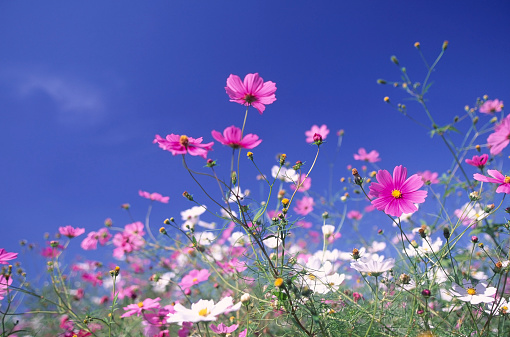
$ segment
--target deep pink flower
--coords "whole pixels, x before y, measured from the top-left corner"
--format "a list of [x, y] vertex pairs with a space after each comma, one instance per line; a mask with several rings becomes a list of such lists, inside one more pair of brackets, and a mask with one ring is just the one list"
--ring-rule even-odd
[[472, 159], [466, 159], [465, 162], [470, 165], [477, 167], [481, 169], [484, 167], [488, 160], [488, 155], [486, 154], [484, 154], [480, 156], [476, 155], [473, 156]]
[[363, 216], [363, 214], [356, 210], [352, 210], [347, 213], [347, 218], [357, 220], [361, 220], [361, 219]]
[[140, 196], [148, 199], [154, 201], [158, 201], [162, 203], [168, 203], [169, 201], [169, 196], [163, 197], [161, 194], [157, 193], [150, 193], [145, 191], [139, 190], [139, 194]]
[[354, 154], [354, 158], [355, 160], [366, 161], [372, 163], [380, 161], [379, 154], [375, 149], [370, 152], [368, 154], [364, 148], [360, 148], [358, 151], [358, 154]]
[[399, 217], [404, 213], [414, 213], [417, 209], [414, 203], [423, 203], [427, 195], [427, 191], [418, 189], [424, 184], [420, 176], [415, 174], [407, 179], [407, 169], [401, 165], [395, 167], [393, 173], [393, 178], [387, 170], [379, 170], [376, 176], [377, 181], [370, 184], [370, 196], [373, 198], [372, 203], [378, 210], [382, 210], [387, 214], [392, 216]]
[[131, 304], [123, 308], [127, 312], [120, 316], [122, 318], [131, 316], [135, 314], [138, 316], [140, 316], [144, 310], [145, 311], [152, 309], [156, 309], [160, 308], [160, 303], [159, 305], [160, 297], [153, 299], [148, 298], [143, 301], [136, 304]]
[[492, 178], [484, 176], [484, 175], [477, 173], [474, 174], [474, 179], [478, 181], [500, 184], [496, 190], [496, 193], [510, 193], [510, 176], [503, 175], [503, 174], [496, 170], [487, 170], [488, 173]]
[[307, 177], [306, 179], [306, 174], [302, 173], [299, 178], [297, 182], [295, 184], [291, 184], [291, 188], [292, 190], [296, 190], [298, 184], [299, 185], [302, 181], [302, 184], [297, 191], [302, 192], [309, 190], [311, 186], [311, 177]]
[[231, 74], [227, 80], [227, 85], [225, 89], [230, 98], [230, 102], [235, 102], [247, 106], [253, 106], [262, 114], [265, 109], [265, 105], [273, 103], [276, 99], [275, 97], [276, 85], [270, 81], [264, 83], [263, 80], [258, 73], [252, 74], [251, 73], [246, 75], [243, 83], [239, 76]]
[[59, 227], [59, 233], [62, 235], [66, 236], [71, 239], [72, 238], [76, 237], [84, 233], [86, 229], [82, 228], [74, 228], [71, 226], [67, 226], [65, 227]]
[[435, 184], [439, 183], [438, 177], [438, 173], [436, 172], [432, 172], [428, 170], [425, 171], [416, 173], [422, 178], [422, 179], [425, 184], [428, 181], [430, 181], [430, 184]]
[[239, 325], [235, 324], [229, 327], [222, 323], [221, 323], [217, 326], [213, 324], [212, 324], [209, 326], [214, 333], [219, 334], [224, 334], [231, 333], [237, 329]]
[[153, 143], [158, 143], [159, 147], [166, 151], [170, 151], [173, 155], [184, 154], [188, 153], [193, 156], [200, 156], [206, 159], [208, 151], [212, 150], [213, 142], [202, 144], [203, 138], [201, 137], [196, 139], [185, 135], [179, 135], [171, 134], [163, 138], [158, 135], [155, 136]]
[[480, 113], [490, 114], [495, 112], [499, 112], [502, 110], [503, 106], [503, 101], [498, 100], [500, 99], [496, 99], [494, 100], [488, 100], [481, 105], [479, 109]]
[[315, 142], [314, 137], [315, 134], [320, 134], [318, 135], [322, 136], [322, 140], [326, 139], [326, 138], [330, 131], [327, 127], [328, 126], [324, 124], [320, 127], [317, 125], [313, 125], [310, 130], [304, 132], [307, 138], [306, 137], [306, 142], [309, 143], [313, 143]]
[[509, 115], [503, 119], [500, 124], [496, 126], [494, 133], [490, 134], [488, 138], [487, 137], [487, 142], [489, 146], [491, 155], [496, 155], [500, 153], [510, 142], [510, 115]]
[[8, 264], [8, 262], [6, 261], [11, 260], [17, 258], [18, 253], [14, 253], [6, 252], [7, 251], [3, 248], [1, 248], [0, 251], [0, 264]]
[[185, 276], [183, 278], [179, 284], [183, 289], [188, 289], [197, 284], [208, 280], [209, 276], [211, 275], [209, 271], [206, 269], [199, 270], [195, 269], [191, 271]]
[[304, 196], [303, 197], [303, 198], [299, 200], [296, 201], [296, 205], [294, 208], [294, 210], [297, 214], [305, 216], [306, 215], [313, 211], [314, 201], [312, 197]]
[[229, 146], [235, 149], [240, 148], [248, 149], [252, 149], [259, 145], [262, 142], [257, 135], [252, 134], [248, 134], [242, 137], [242, 130], [234, 126], [230, 126], [225, 129], [222, 135], [220, 132], [213, 130], [211, 133], [214, 139], [220, 142], [221, 144]]

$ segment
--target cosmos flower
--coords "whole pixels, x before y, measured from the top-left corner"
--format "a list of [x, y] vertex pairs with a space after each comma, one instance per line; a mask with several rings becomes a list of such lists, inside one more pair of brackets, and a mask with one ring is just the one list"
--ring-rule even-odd
[[475, 225], [475, 224], [490, 214], [485, 213], [479, 203], [473, 205], [469, 202], [465, 204], [460, 208], [454, 211], [454, 215], [459, 218], [462, 223], [467, 226], [470, 225]]
[[487, 287], [487, 283], [478, 283], [475, 287], [470, 281], [464, 280], [462, 286], [455, 283], [454, 282], [452, 286], [452, 290], [449, 291], [452, 296], [457, 298], [462, 301], [469, 302], [474, 305], [481, 303], [489, 303], [494, 302], [495, 299], [494, 296], [496, 292], [496, 287]]
[[488, 100], [482, 104], [479, 108], [480, 113], [490, 114], [496, 112], [501, 112], [501, 111], [503, 107], [503, 101], [498, 100], [500, 99], [497, 99], [493, 100]]
[[354, 158], [355, 160], [366, 161], [372, 163], [374, 163], [380, 161], [379, 154], [375, 149], [370, 152], [368, 154], [364, 148], [360, 148], [358, 151], [358, 154], [354, 154]]
[[88, 234], [86, 238], [82, 241], [81, 245], [82, 249], [87, 250], [93, 250], [97, 249], [97, 247], [98, 241], [101, 245], [105, 245], [111, 237], [111, 235], [108, 230], [107, 228], [102, 228], [97, 232], [93, 231]]
[[510, 299], [506, 300], [502, 297], [495, 300], [492, 305], [491, 304], [485, 312], [489, 314], [492, 313], [495, 315], [504, 315], [510, 313]]
[[169, 198], [168, 196], [164, 197], [161, 194], [157, 193], [150, 193], [145, 191], [139, 190], [139, 194], [140, 196], [153, 201], [158, 201], [162, 203], [167, 203], [169, 202]]
[[72, 238], [76, 237], [84, 233], [86, 229], [82, 228], [74, 228], [71, 226], [66, 226], [64, 227], [59, 227], [59, 233], [62, 235], [66, 236], [71, 239]]
[[3, 248], [1, 248], [0, 251], [0, 264], [8, 264], [7, 260], [8, 261], [17, 258], [18, 253], [12, 253], [8, 252]]
[[425, 184], [428, 180], [430, 183], [431, 184], [435, 184], [439, 183], [438, 177], [438, 173], [436, 172], [432, 172], [428, 170], [425, 171], [416, 173], [422, 178], [422, 179]]
[[330, 131], [324, 123], [321, 127], [318, 127], [318, 125], [313, 125], [310, 130], [304, 132], [307, 138], [306, 137], [306, 142], [309, 143], [314, 143], [314, 136], [315, 134], [319, 134], [322, 138], [322, 140], [326, 139], [326, 138]]
[[13, 278], [11, 277], [7, 278], [3, 275], [0, 275], [0, 300], [2, 300], [4, 298], [8, 291], [8, 287], [12, 284], [13, 280]]
[[170, 151], [173, 155], [184, 154], [188, 153], [193, 156], [200, 156], [206, 159], [208, 151], [212, 150], [213, 142], [202, 144], [203, 138], [201, 137], [197, 139], [183, 135], [170, 134], [163, 138], [157, 134], [153, 142], [154, 143], [158, 143], [159, 147], [166, 151]]
[[376, 176], [377, 181], [370, 184], [370, 196], [373, 197], [372, 203], [378, 210], [382, 210], [387, 214], [392, 216], [399, 217], [404, 213], [414, 213], [417, 209], [414, 203], [423, 203], [427, 195], [427, 191], [418, 189], [424, 185], [421, 177], [416, 174], [407, 179], [407, 169], [401, 165], [395, 167], [393, 173], [393, 178], [387, 170], [379, 170]]
[[264, 82], [258, 73], [252, 74], [251, 73], [246, 75], [243, 83], [239, 76], [231, 74], [227, 80], [227, 85], [225, 88], [226, 92], [229, 96], [231, 102], [236, 102], [245, 106], [252, 106], [258, 110], [261, 115], [265, 111], [265, 105], [273, 103], [276, 100], [275, 95], [276, 87], [275, 83], [270, 81]]
[[212, 331], [217, 334], [229, 334], [236, 330], [237, 329], [239, 325], [235, 324], [229, 327], [222, 323], [221, 323], [217, 326], [213, 324], [212, 324], [209, 326]]
[[481, 169], [484, 167], [488, 160], [488, 155], [486, 154], [482, 154], [481, 156], [475, 155], [471, 158], [473, 159], [466, 159], [465, 162], [470, 165], [477, 167], [480, 169]]
[[159, 298], [152, 299], [148, 298], [143, 301], [140, 302], [135, 304], [131, 304], [123, 308], [127, 311], [122, 315], [120, 317], [122, 318], [131, 316], [135, 314], [139, 317], [143, 312], [151, 309], [155, 309], [160, 308], [160, 298], [158, 297]]
[[473, 176], [475, 180], [479, 181], [492, 183], [496, 183], [500, 184], [496, 190], [496, 193], [510, 193], [510, 176], [503, 175], [503, 174], [496, 170], [487, 170], [488, 173], [492, 178], [484, 176], [484, 175], [477, 173], [476, 172]]
[[510, 142], [510, 115], [509, 115], [503, 119], [500, 124], [496, 126], [494, 133], [490, 134], [487, 139], [487, 142], [489, 146], [491, 155], [496, 155], [500, 153]]
[[395, 264], [395, 259], [391, 258], [384, 260], [384, 256], [380, 256], [376, 259], [369, 257], [363, 257], [357, 261], [351, 262], [350, 266], [357, 271], [367, 273], [372, 276], [378, 276], [387, 271], [393, 268]]
[[303, 198], [299, 200], [296, 200], [296, 205], [294, 208], [294, 210], [297, 214], [305, 216], [306, 215], [313, 211], [313, 207], [314, 203], [313, 197], [305, 196], [303, 196]]
[[303, 173], [299, 176], [299, 181], [295, 181], [295, 183], [291, 185], [291, 189], [295, 191], [297, 187], [301, 182], [302, 184], [297, 191], [302, 192], [309, 190], [311, 186], [311, 177], [306, 177], [306, 175], [307, 174]]
[[199, 270], [195, 269], [191, 271], [186, 275], [185, 275], [179, 284], [184, 290], [187, 289], [191, 288], [192, 286], [202, 282], [207, 281], [210, 275], [211, 275], [209, 271], [207, 269], [203, 269]]
[[221, 144], [229, 146], [235, 149], [240, 148], [248, 149], [252, 149], [259, 145], [262, 141], [257, 135], [253, 134], [248, 134], [243, 137], [241, 129], [234, 126], [230, 126], [225, 129], [222, 135], [220, 132], [213, 130], [211, 133], [214, 139], [220, 142]]
[[281, 180], [285, 182], [297, 182], [300, 176], [299, 175], [294, 169], [289, 169], [285, 167], [281, 167], [277, 165], [274, 165], [271, 171], [272, 177]]
[[191, 305], [191, 309], [188, 309], [179, 303], [174, 306], [175, 313], [168, 315], [167, 323], [175, 323], [192, 322], [194, 323], [204, 321], [216, 321], [218, 316], [224, 313], [239, 310], [242, 304], [241, 302], [234, 305], [232, 297], [229, 296], [224, 298], [215, 304], [213, 300], [199, 300], [198, 302]]
[[359, 221], [363, 216], [364, 215], [360, 212], [356, 210], [352, 210], [347, 213], [347, 218]]

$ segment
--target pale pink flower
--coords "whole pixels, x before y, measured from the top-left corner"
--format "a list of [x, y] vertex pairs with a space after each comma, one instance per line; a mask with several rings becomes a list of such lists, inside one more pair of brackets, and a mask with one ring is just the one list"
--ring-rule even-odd
[[5, 295], [8, 291], [8, 287], [12, 284], [13, 280], [11, 276], [7, 279], [4, 275], [0, 275], [0, 300], [2, 300], [5, 296]]
[[302, 192], [309, 190], [311, 186], [311, 177], [306, 177], [306, 174], [302, 173], [296, 182], [296, 183], [291, 185], [291, 189], [294, 190], [296, 190], [298, 184], [299, 185], [301, 182], [302, 184], [297, 191]]
[[222, 134], [214, 129], [211, 133], [214, 139], [215, 139], [222, 144], [229, 146], [235, 149], [240, 148], [248, 149], [252, 149], [259, 145], [262, 142], [257, 135], [253, 134], [248, 134], [243, 137], [241, 129], [234, 126], [230, 126], [225, 129]]
[[214, 333], [219, 334], [229, 334], [236, 330], [237, 329], [239, 325], [235, 324], [229, 327], [222, 323], [221, 323], [217, 326], [213, 324], [212, 324], [209, 326]]
[[216, 321], [218, 316], [224, 313], [239, 310], [242, 304], [241, 302], [234, 305], [232, 297], [229, 296], [224, 298], [215, 304], [213, 300], [200, 300], [196, 303], [191, 304], [191, 308], [190, 310], [178, 303], [174, 306], [175, 314], [169, 314], [167, 322], [170, 323], [197, 322], [206, 321]]
[[166, 151], [170, 151], [173, 155], [184, 154], [188, 153], [193, 156], [200, 156], [206, 159], [208, 151], [212, 150], [213, 142], [202, 144], [203, 138], [194, 138], [183, 135], [170, 134], [163, 138], [157, 134], [153, 142], [154, 143], [158, 143], [159, 147]]
[[313, 143], [315, 142], [314, 137], [315, 134], [319, 134], [322, 138], [322, 140], [326, 139], [326, 138], [330, 131], [324, 123], [320, 128], [318, 125], [313, 125], [310, 130], [304, 132], [307, 138], [306, 137], [306, 142], [309, 143]]
[[296, 205], [294, 208], [294, 210], [297, 214], [305, 216], [306, 215], [313, 211], [314, 201], [312, 197], [304, 196], [303, 197], [303, 198], [299, 200], [296, 201]]
[[432, 172], [428, 170], [425, 171], [416, 173], [422, 178], [422, 179], [425, 184], [428, 181], [430, 181], [430, 184], [435, 184], [439, 183], [438, 177], [438, 173], [436, 172]]
[[243, 83], [239, 76], [231, 74], [227, 80], [227, 85], [225, 88], [226, 92], [229, 96], [231, 102], [235, 102], [247, 106], [252, 106], [258, 110], [261, 115], [265, 109], [265, 105], [273, 103], [276, 99], [275, 97], [276, 85], [272, 81], [264, 82], [258, 73], [252, 74], [251, 73], [246, 75]]
[[509, 115], [503, 119], [500, 124], [496, 126], [494, 133], [490, 134], [487, 139], [487, 142], [489, 146], [491, 155], [496, 155], [500, 153], [510, 142], [510, 115]]
[[476, 155], [473, 156], [472, 159], [466, 159], [465, 162], [470, 165], [477, 167], [480, 169], [483, 169], [488, 160], [488, 155], [486, 154], [484, 154], [480, 156]]
[[352, 210], [347, 213], [347, 218], [360, 221], [363, 216], [364, 215], [360, 212], [356, 210]]
[[86, 229], [82, 228], [74, 228], [71, 226], [67, 226], [65, 227], [59, 227], [59, 233], [62, 235], [66, 236], [71, 239], [72, 238], [76, 237], [84, 233]]
[[12, 253], [8, 252], [3, 248], [1, 248], [0, 251], [0, 264], [8, 264], [7, 260], [8, 261], [17, 258], [18, 253]]
[[107, 229], [108, 228], [102, 228], [97, 232], [93, 231], [88, 234], [86, 238], [82, 241], [81, 245], [82, 249], [87, 250], [93, 250], [97, 249], [97, 247], [98, 241], [101, 245], [105, 245], [111, 237], [111, 235]]
[[393, 173], [393, 178], [387, 170], [379, 170], [376, 176], [377, 181], [370, 184], [370, 196], [373, 198], [372, 203], [378, 210], [382, 210], [387, 214], [392, 216], [399, 217], [404, 213], [414, 213], [417, 209], [414, 203], [423, 203], [427, 195], [427, 191], [418, 189], [424, 185], [421, 177], [415, 174], [407, 179], [407, 169], [401, 165], [395, 167]]
[[501, 111], [503, 107], [503, 101], [498, 100], [500, 99], [496, 99], [494, 100], [488, 100], [481, 105], [479, 109], [480, 113], [490, 114], [496, 112], [501, 112]]
[[127, 311], [120, 317], [122, 318], [131, 316], [135, 314], [139, 316], [145, 311], [153, 309], [157, 309], [160, 308], [160, 298], [158, 297], [159, 298], [152, 299], [148, 298], [143, 301], [139, 302], [135, 304], [131, 304], [123, 308]]
[[168, 203], [169, 201], [169, 196], [167, 196], [163, 197], [161, 194], [157, 193], [150, 193], [145, 191], [139, 190], [139, 195], [152, 201], [158, 201], [162, 203]]
[[487, 170], [488, 173], [492, 178], [484, 176], [484, 175], [477, 173], [476, 172], [473, 176], [475, 180], [484, 182], [500, 184], [496, 190], [496, 193], [510, 193], [510, 176], [503, 175], [503, 174], [496, 170]]
[[[235, 258], [232, 259], [224, 263], [220, 262], [217, 262], [220, 267], [222, 268], [225, 273], [232, 274], [236, 272], [242, 272], [247, 269], [246, 263], [245, 263]], [[266, 243], [266, 240], [264, 240], [264, 243]]]
[[206, 269], [199, 270], [195, 269], [191, 271], [185, 276], [183, 278], [179, 284], [184, 290], [187, 289], [191, 288], [192, 286], [208, 280], [209, 276], [211, 275], [209, 271]]
[[360, 148], [358, 151], [358, 154], [354, 154], [354, 158], [355, 160], [366, 161], [372, 163], [374, 163], [380, 161], [379, 154], [375, 149], [370, 152], [368, 154], [364, 148]]

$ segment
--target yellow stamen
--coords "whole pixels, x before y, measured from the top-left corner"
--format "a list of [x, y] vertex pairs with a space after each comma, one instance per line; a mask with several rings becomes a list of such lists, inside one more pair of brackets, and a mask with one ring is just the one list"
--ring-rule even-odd
[[402, 197], [402, 194], [400, 190], [393, 190], [391, 193], [394, 198], [398, 198], [397, 199]]
[[505, 176], [504, 181], [504, 183], [508, 184], [509, 182], [510, 184], [510, 176]]
[[469, 288], [468, 287], [467, 292], [469, 295], [474, 295], [476, 294], [476, 290], [473, 288]]
[[209, 313], [208, 309], [207, 308], [203, 308], [205, 309], [201, 309], [199, 312], [199, 315], [204, 317], [208, 315]]
[[185, 147], [187, 147], [189, 143], [189, 140], [187, 136], [185, 135], [181, 135], [179, 140], [180, 144], [184, 146]]
[[503, 306], [500, 308], [500, 312], [503, 314], [506, 314], [508, 310], [508, 307], [507, 306]]
[[139, 308], [142, 308], [144, 304], [142, 303], [144, 302], [139, 302], [138, 305]]
[[311, 280], [315, 280], [317, 278], [312, 274], [311, 274], [307, 277]]
[[197, 278], [193, 278], [192, 282], [193, 280], [193, 284], [194, 283], [198, 281], [198, 279]]

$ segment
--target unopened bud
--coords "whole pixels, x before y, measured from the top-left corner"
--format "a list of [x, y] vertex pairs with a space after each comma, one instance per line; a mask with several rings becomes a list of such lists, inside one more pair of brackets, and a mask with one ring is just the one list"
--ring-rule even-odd
[[248, 293], [244, 293], [241, 297], [241, 302], [247, 304], [247, 302], [249, 302], [251, 298], [251, 295]]
[[443, 234], [446, 240], [447, 238], [447, 241], [450, 237], [450, 231], [448, 227], [444, 227], [443, 230]]
[[420, 42], [415, 42], [414, 45], [415, 48], [419, 49], [420, 47]]
[[184, 191], [182, 195], [190, 201], [193, 201], [193, 196], [186, 191]]
[[166, 235], [167, 233], [166, 229], [163, 227], [162, 226], [159, 230], [160, 233]]
[[386, 84], [387, 82], [386, 81], [382, 79], [378, 79], [377, 82], [379, 84]]
[[282, 167], [285, 163], [286, 159], [286, 154], [281, 154], [279, 157], [279, 162]]
[[391, 59], [391, 61], [397, 65], [399, 65], [399, 62], [396, 56], [392, 55], [390, 59]]
[[446, 39], [443, 43], [442, 48], [443, 51], [447, 49], [449, 43]]
[[253, 160], [253, 151], [252, 153], [251, 151], [247, 153], [247, 157], [251, 160]]
[[471, 240], [474, 244], [478, 243], [478, 239], [479, 240], [477, 236], [473, 236], [472, 235]]
[[390, 99], [388, 96], [386, 96], [383, 98], [384, 102], [389, 103]]

